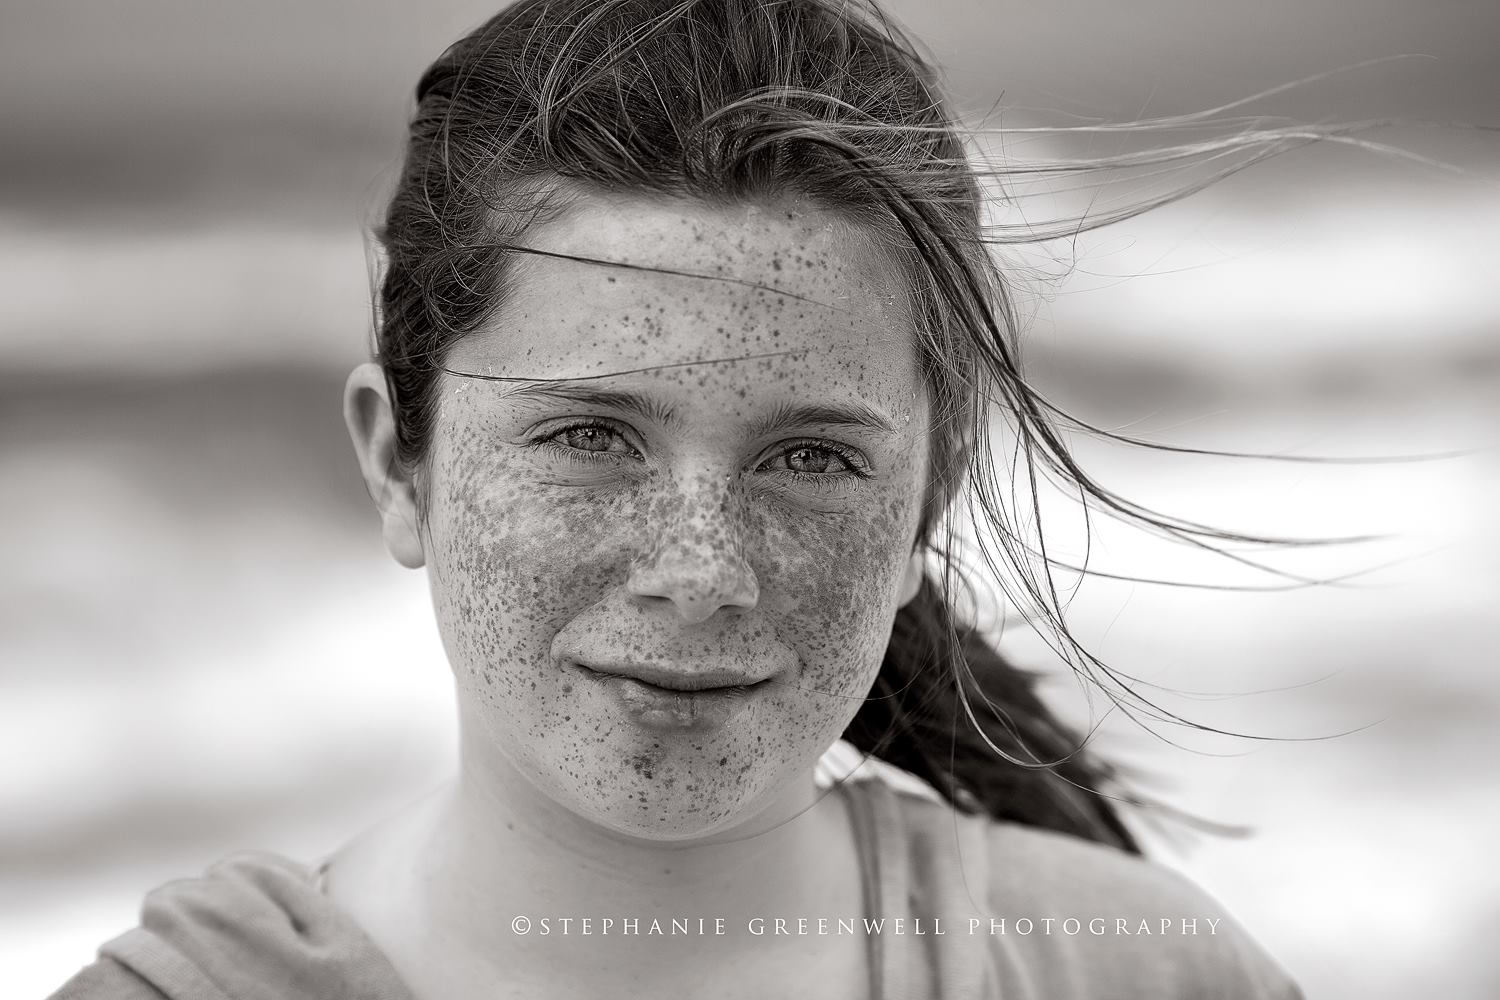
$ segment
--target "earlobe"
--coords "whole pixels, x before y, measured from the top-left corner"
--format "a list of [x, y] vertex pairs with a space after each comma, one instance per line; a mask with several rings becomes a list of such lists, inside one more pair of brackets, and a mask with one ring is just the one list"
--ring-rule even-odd
[[905, 606], [913, 600], [919, 591], [925, 575], [925, 560], [921, 549], [912, 553], [903, 576], [899, 599], [899, 606]]
[[418, 569], [425, 565], [425, 553], [413, 519], [397, 518], [387, 511], [383, 520], [383, 537], [388, 551], [399, 564], [410, 569]]
[[395, 425], [383, 371], [377, 364], [365, 363], [354, 369], [346, 383], [344, 398], [344, 416], [367, 489], [381, 514], [383, 535], [387, 549], [396, 561], [407, 568], [419, 568], [425, 564], [425, 554], [417, 527], [416, 488], [410, 477], [403, 473], [396, 457]]

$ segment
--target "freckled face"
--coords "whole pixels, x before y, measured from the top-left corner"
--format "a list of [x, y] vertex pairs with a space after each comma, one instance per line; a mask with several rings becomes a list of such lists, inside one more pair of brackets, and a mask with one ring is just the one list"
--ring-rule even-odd
[[589, 199], [526, 238], [533, 249], [718, 277], [704, 278], [527, 255], [519, 262], [512, 294], [487, 328], [454, 346], [447, 365], [456, 371], [554, 381], [500, 382], [445, 376], [428, 468], [427, 560], [439, 625], [457, 679], [467, 760], [481, 754], [581, 817], [618, 832], [656, 839], [690, 838], [733, 827], [805, 786], [817, 755], [840, 735], [871, 686], [890, 633], [918, 522], [926, 466], [928, 418], [903, 297], [891, 269], [844, 223], [815, 209]]

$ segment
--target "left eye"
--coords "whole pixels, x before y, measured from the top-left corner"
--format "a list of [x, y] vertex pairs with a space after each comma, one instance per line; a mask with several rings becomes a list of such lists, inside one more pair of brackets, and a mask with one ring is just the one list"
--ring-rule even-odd
[[762, 467], [813, 475], [848, 473], [859, 473], [849, 458], [837, 451], [826, 447], [809, 444], [801, 444], [782, 452], [768, 460]]

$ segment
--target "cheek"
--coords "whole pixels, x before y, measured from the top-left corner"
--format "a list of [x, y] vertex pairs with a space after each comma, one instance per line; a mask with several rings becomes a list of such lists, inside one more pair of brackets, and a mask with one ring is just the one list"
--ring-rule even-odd
[[915, 528], [915, 505], [903, 498], [889, 498], [849, 514], [781, 516], [769, 511], [755, 519], [756, 572], [761, 584], [763, 610], [775, 617], [781, 639], [795, 650], [805, 669], [804, 688], [820, 692], [862, 695], [869, 686], [889, 638], [896, 591], [908, 561]]
[[[635, 528], [641, 498], [633, 491], [584, 489], [538, 485], [534, 472], [488, 455], [456, 456], [435, 479], [445, 485], [434, 501], [430, 526], [435, 556], [429, 561], [437, 613], [457, 665], [471, 665], [480, 675], [472, 679], [491, 689], [522, 679], [519, 675], [536, 664], [559, 629], [624, 580], [630, 551], [640, 543]], [[511, 667], [518, 672], [517, 678], [503, 678], [496, 673]]]

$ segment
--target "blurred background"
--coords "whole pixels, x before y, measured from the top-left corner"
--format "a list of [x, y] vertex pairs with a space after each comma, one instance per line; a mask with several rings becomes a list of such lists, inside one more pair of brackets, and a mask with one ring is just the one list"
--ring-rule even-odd
[[[1276, 0], [1247, 4], [899, 0], [891, 8], [930, 45], [962, 107], [981, 114], [1000, 102], [999, 125], [1079, 125], [1190, 113], [1338, 69], [1241, 110], [1315, 123], [1392, 117], [1405, 123], [1365, 134], [1413, 157], [1324, 144], [1276, 158], [1170, 207], [1076, 241], [1024, 251], [1017, 267], [1064, 278], [1026, 297], [1035, 378], [1054, 399], [1087, 420], [1153, 440], [1194, 447], [1353, 457], [1467, 451], [1421, 463], [1307, 464], [1191, 457], [1075, 439], [1086, 466], [1125, 496], [1177, 514], [1240, 529], [1308, 536], [1380, 534], [1384, 541], [1268, 554], [1277, 567], [1318, 578], [1360, 573], [1341, 585], [1253, 593], [1095, 579], [1074, 588], [1070, 608], [1078, 636], [1179, 714], [1253, 739], [1127, 725], [1095, 697], [1103, 746], [1139, 771], [1143, 787], [1202, 817], [1254, 828], [1245, 839], [1156, 837], [1157, 854], [1207, 887], [1302, 981], [1310, 997], [1490, 997], [1500, 991], [1500, 871], [1490, 856], [1500, 825], [1494, 765], [1500, 740], [1500, 535], [1491, 516], [1500, 498], [1500, 250], [1500, 137], [1432, 122], [1500, 125], [1500, 5], [1474, 0]], [[0, 549], [0, 957], [9, 996], [44, 996], [133, 921], [143, 892], [246, 846], [312, 859], [437, 782], [452, 764], [451, 694], [422, 579], [387, 559], [341, 423], [340, 384], [367, 345], [369, 282], [364, 234], [395, 168], [415, 78], [445, 45], [492, 11], [469, 0], [207, 3], [10, 0], [0, 25]], [[1090, 564], [1103, 572], [1236, 588], [1286, 581], [1098, 524]], [[1136, 139], [1096, 133], [1026, 139], [1017, 155], [1117, 153]], [[1064, 496], [1043, 499], [1058, 555], [1082, 558], [1082, 521]], [[1055, 667], [1043, 643], [1016, 626], [1003, 640], [1025, 665]], [[1088, 191], [1041, 196], [1035, 213], [1082, 208]], [[1092, 706], [1060, 676], [1055, 696], [1082, 719]]]

